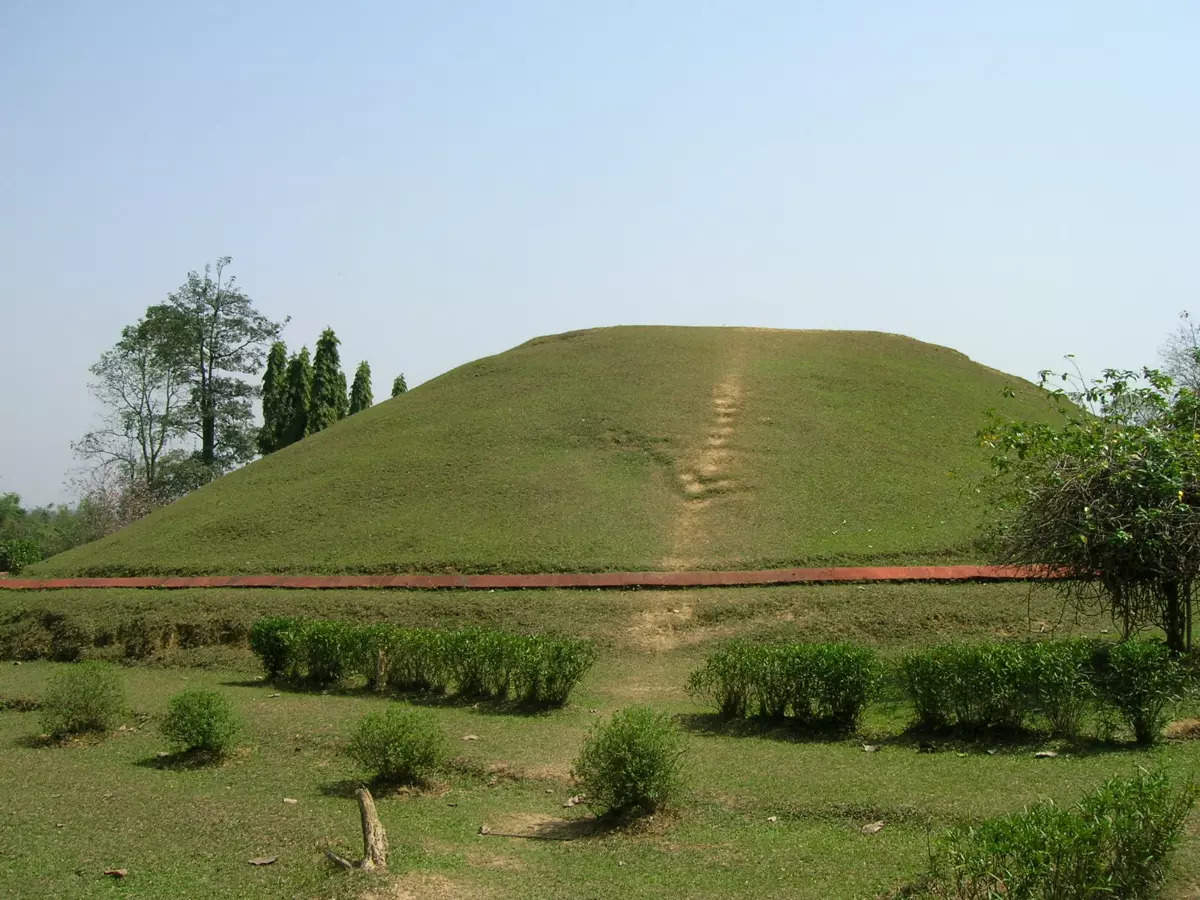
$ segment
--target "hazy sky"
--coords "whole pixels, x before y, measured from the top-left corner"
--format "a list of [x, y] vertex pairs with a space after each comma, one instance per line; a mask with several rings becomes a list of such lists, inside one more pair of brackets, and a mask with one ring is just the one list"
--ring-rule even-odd
[[1152, 362], [1181, 309], [1197, 311], [1200, 217], [1200, 6], [1192, 2], [736, 2], [593, 2], [86, 3], [6, 0], [0, 7], [0, 491], [18, 491], [30, 505], [68, 499], [69, 444], [96, 420], [86, 369], [129, 323], [208, 260], [228, 253], [242, 285], [267, 315], [290, 316], [288, 346], [311, 345], [326, 324], [338, 331], [348, 376], [361, 358], [371, 362], [379, 399], [400, 370], [414, 383], [542, 333], [627, 322], [889, 330], [957, 348], [982, 363], [1028, 377], [1074, 351], [1090, 369]]

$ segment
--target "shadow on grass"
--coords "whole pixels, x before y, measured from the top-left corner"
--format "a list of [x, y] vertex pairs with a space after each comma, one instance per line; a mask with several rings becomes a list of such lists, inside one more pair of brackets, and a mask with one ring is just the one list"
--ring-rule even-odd
[[698, 735], [737, 737], [757, 737], [793, 743], [839, 743], [853, 739], [854, 734], [831, 725], [807, 724], [790, 718], [778, 719], [762, 717], [728, 718], [715, 713], [679, 714], [676, 719], [684, 730]]
[[402, 700], [417, 706], [441, 708], [473, 709], [485, 715], [533, 717], [553, 713], [563, 706], [532, 703], [519, 700], [490, 698], [430, 691], [396, 689], [378, 690], [366, 685], [346, 685], [325, 686], [300, 681], [253, 679], [225, 681], [222, 686], [268, 688], [277, 693], [290, 695], [329, 696], [375, 698], [382, 700]]
[[43, 733], [18, 736], [13, 742], [14, 746], [26, 749], [43, 749], [91, 746], [101, 743], [108, 738], [109, 733], [105, 731], [94, 731], [54, 735]]
[[193, 770], [218, 766], [225, 762], [228, 757], [223, 754], [213, 751], [199, 749], [193, 749], [170, 753], [159, 754], [136, 761], [135, 765], [144, 768], [179, 771], [184, 770]]
[[878, 746], [910, 749], [923, 753], [941, 753], [945, 752], [1013, 756], [1025, 756], [1044, 751], [1051, 751], [1057, 755], [1079, 757], [1123, 753], [1144, 749], [1138, 745], [1093, 737], [1057, 738], [1046, 733], [1027, 729], [997, 728], [964, 729], [951, 727], [931, 729], [914, 725], [897, 734], [878, 737], [873, 742]]

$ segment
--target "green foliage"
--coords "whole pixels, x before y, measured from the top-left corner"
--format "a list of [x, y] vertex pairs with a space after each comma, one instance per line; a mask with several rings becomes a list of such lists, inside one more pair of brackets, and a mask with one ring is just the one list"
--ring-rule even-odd
[[262, 388], [262, 408], [264, 423], [258, 434], [258, 451], [264, 456], [282, 447], [287, 426], [288, 392], [288, 361], [286, 345], [281, 341], [274, 341], [271, 346], [267, 359]]
[[391, 397], [395, 397], [400, 395], [406, 393], [408, 389], [404, 374], [402, 372], [394, 379], [391, 390]]
[[28, 508], [23, 508], [19, 495], [12, 493], [0, 494], [0, 570], [16, 574], [26, 567], [55, 554], [100, 536], [89, 517], [89, 511], [82, 503], [74, 508], [62, 505]]
[[256, 450], [251, 401], [256, 389], [237, 375], [257, 375], [262, 367], [266, 344], [277, 338], [283, 325], [261, 315], [248, 297], [236, 284], [236, 278], [224, 276], [231, 257], [220, 257], [213, 266], [205, 266], [203, 273], [189, 272], [184, 283], [161, 304], [147, 308], [145, 322], [153, 337], [157, 355], [181, 372], [189, 388], [189, 400], [180, 412], [189, 430], [200, 438], [199, 457], [203, 464], [214, 471], [223, 471], [251, 458]]
[[1090, 640], [1076, 639], [1038, 642], [961, 643], [947, 644], [909, 653], [899, 662], [902, 681], [916, 713], [918, 727], [932, 728], [951, 726], [967, 730], [1029, 727], [1035, 714], [1043, 716], [1055, 735], [1076, 737], [1084, 714], [1094, 706], [1117, 713], [1128, 723], [1139, 743], [1150, 744], [1160, 735], [1168, 705], [1180, 697], [1186, 683], [1186, 671], [1162, 644], [1134, 641], [1110, 644]]
[[312, 391], [308, 414], [307, 427], [309, 435], [322, 430], [346, 416], [348, 405], [345, 375], [341, 368], [338, 347], [340, 342], [331, 328], [327, 328], [322, 333], [317, 343], [313, 363]]
[[595, 646], [589, 641], [554, 636], [522, 635], [490, 628], [473, 627], [451, 630], [404, 628], [384, 624], [366, 625], [337, 621], [273, 617], [256, 621], [250, 632], [250, 648], [258, 655], [269, 677], [305, 681], [317, 686], [334, 685], [350, 675], [362, 676], [373, 689], [441, 693], [451, 688], [466, 697], [516, 701], [531, 706], [561, 706], [596, 658]]
[[367, 715], [359, 721], [350, 736], [346, 753], [360, 765], [381, 779], [417, 783], [425, 782], [442, 768], [449, 754], [448, 742], [435, 717], [428, 711], [390, 704], [385, 710]]
[[[1200, 575], [1200, 399], [1188, 388], [1176, 390], [1171, 379], [1154, 369], [1139, 372], [1115, 370], [1071, 393], [1061, 389], [1051, 392], [1062, 418], [1056, 425], [996, 419], [979, 434], [982, 443], [993, 450], [992, 502], [997, 512], [991, 533], [998, 558], [1009, 563], [1051, 565], [1078, 576], [1056, 582], [1062, 593], [1081, 607], [1097, 604], [1109, 611], [1127, 636], [1140, 627], [1157, 624], [1165, 630], [1169, 647], [1178, 652], [1185, 647], [1191, 603], [1191, 585]], [[1043, 385], [1051, 373], [1043, 372]]]
[[677, 802], [684, 789], [681, 760], [685, 749], [683, 737], [667, 715], [643, 706], [634, 706], [615, 712], [609, 722], [594, 725], [572, 767], [572, 775], [581, 783], [587, 804], [601, 815], [620, 815], [635, 811], [650, 813]]
[[901, 671], [906, 689], [914, 705], [919, 726], [940, 727], [949, 724], [965, 729], [1020, 728], [1027, 715], [1035, 709], [1036, 697], [1029, 664], [1030, 646], [1014, 642], [1000, 643], [950, 644], [908, 654], [901, 660]]
[[314, 686], [323, 687], [336, 685], [351, 671], [355, 658], [362, 653], [357, 648], [362, 641], [361, 628], [347, 622], [314, 620], [303, 623], [299, 640], [303, 648], [307, 678]]
[[1143, 641], [1127, 641], [1101, 650], [1097, 660], [1098, 688], [1103, 700], [1112, 706], [1124, 719], [1133, 731], [1137, 742], [1144, 745], [1152, 744], [1160, 738], [1169, 705], [1180, 698], [1186, 683], [1186, 670], [1162, 644]]
[[0, 571], [6, 571], [13, 574], [18, 574], [26, 566], [41, 560], [43, 556], [42, 549], [35, 541], [29, 539], [14, 538], [6, 540], [0, 540]]
[[302, 439], [309, 432], [309, 412], [311, 404], [313, 379], [313, 372], [307, 347], [302, 347], [299, 352], [290, 358], [287, 369], [287, 390], [281, 435], [281, 446], [286, 446]]
[[251, 627], [249, 634], [250, 648], [259, 658], [269, 678], [297, 678], [304, 660], [303, 641], [304, 628], [302, 620], [293, 617], [276, 616], [259, 619]]
[[40, 720], [43, 728], [52, 735], [59, 736], [77, 733], [108, 730], [114, 725], [124, 710], [125, 702], [124, 688], [118, 669], [108, 664], [95, 661], [84, 661], [61, 670], [52, 677], [40, 706]]
[[689, 693], [712, 700], [723, 717], [738, 717], [755, 714], [769, 718], [781, 718], [790, 715], [803, 724], [851, 730], [856, 726], [862, 711], [875, 694], [881, 679], [881, 667], [873, 650], [847, 643], [807, 644], [757, 644], [737, 640], [727, 644], [708, 656], [704, 667], [690, 674], [687, 686]]
[[1170, 852], [1178, 842], [1185, 821], [1198, 793], [1191, 782], [1174, 792], [1165, 773], [1140, 774], [1130, 779], [1112, 778], [1070, 811], [1046, 802], [1036, 805], [1021, 813], [954, 830], [942, 839], [934, 864], [934, 894], [968, 900], [1095, 900], [1112, 897], [1134, 899], [1155, 897], [1164, 878]]
[[350, 393], [349, 408], [349, 414], [353, 414], [370, 408], [373, 403], [373, 397], [371, 383], [371, 373], [369, 363], [362, 360], [356, 370]]
[[182, 692], [170, 698], [167, 713], [160, 726], [161, 733], [177, 748], [184, 751], [196, 750], [222, 755], [229, 751], [241, 729], [241, 724], [226, 696], [216, 691], [196, 689]]

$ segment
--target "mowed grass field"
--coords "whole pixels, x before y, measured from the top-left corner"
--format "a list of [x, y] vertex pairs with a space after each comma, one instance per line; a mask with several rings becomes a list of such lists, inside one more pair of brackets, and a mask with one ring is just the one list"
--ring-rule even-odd
[[984, 367], [947, 348], [883, 333], [621, 326], [538, 338], [505, 353], [472, 362], [220, 479], [112, 536], [30, 567], [29, 576], [234, 573], [586, 571], [976, 560], [978, 514], [970, 484], [986, 462], [973, 437], [989, 407], [1026, 419], [1047, 416], [1049, 408], [1035, 386]]
[[[870, 708], [859, 734], [839, 739], [747, 724], [725, 727], [682, 690], [687, 674], [727, 637], [859, 640], [893, 657], [907, 648], [948, 639], [1103, 632], [1108, 622], [1067, 616], [1048, 589], [1017, 584], [933, 585], [880, 584], [685, 591], [406, 592], [402, 591], [77, 591], [0, 594], [0, 637], [43, 618], [83, 622], [105, 641], [88, 655], [121, 657], [121, 645], [102, 636], [134, 621], [167, 642], [146, 661], [123, 669], [132, 708], [123, 728], [99, 739], [43, 747], [37, 740], [37, 714], [20, 701], [37, 698], [59, 664], [38, 661], [0, 667], [0, 892], [10, 896], [261, 897], [876, 897], [917, 876], [926, 865], [928, 842], [951, 825], [1009, 812], [1045, 797], [1069, 805], [1110, 775], [1163, 767], [1183, 779], [1200, 771], [1200, 741], [1169, 742], [1145, 752], [1122, 742], [1061, 745], [1035, 733], [1001, 742], [938, 740], [937, 752], [924, 753], [905, 730], [911, 713], [895, 689]], [[429, 791], [381, 791], [375, 799], [393, 849], [388, 875], [362, 876], [331, 868], [320, 850], [328, 842], [357, 855], [360, 840], [353, 788], [365, 776], [340, 751], [356, 719], [393, 701], [352, 688], [320, 695], [266, 685], [243, 645], [208, 646], [196, 638], [205, 622], [236, 624], [270, 612], [325, 615], [422, 625], [487, 624], [592, 637], [602, 649], [598, 662], [564, 710], [520, 716], [482, 704], [440, 703], [429, 706], [452, 743], [457, 762]], [[570, 766], [591, 724], [634, 702], [671, 712], [686, 735], [689, 794], [678, 810], [621, 830], [597, 830], [586, 806], [563, 807], [575, 792]], [[225, 692], [248, 725], [236, 752], [220, 766], [196, 768], [162, 766], [157, 722], [171, 695], [190, 686]], [[1200, 816], [1193, 816], [1165, 894], [1177, 900], [1200, 893]], [[1194, 700], [1174, 710], [1179, 717], [1200, 715]], [[120, 882], [102, 874], [107, 867], [129, 871]], [[862, 834], [864, 823], [885, 822], [878, 834]], [[275, 864], [254, 868], [249, 859], [274, 856]], [[1058, 758], [1036, 759], [1035, 751], [1058, 749]]]

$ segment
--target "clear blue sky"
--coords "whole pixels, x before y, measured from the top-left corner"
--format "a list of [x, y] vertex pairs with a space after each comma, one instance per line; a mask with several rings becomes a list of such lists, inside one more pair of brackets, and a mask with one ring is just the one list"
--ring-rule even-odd
[[985, 364], [1028, 377], [1073, 351], [1091, 368], [1152, 362], [1179, 311], [1197, 304], [1200, 221], [1200, 7], [1194, 3], [648, 2], [565, 3], [71, 3], [7, 0], [0, 9], [0, 324], [0, 488], [35, 504], [68, 499], [69, 443], [95, 422], [86, 369], [128, 324], [206, 261], [228, 253], [243, 286], [266, 314], [293, 317], [284, 337], [293, 348], [334, 326], [347, 370], [369, 359], [380, 398], [401, 369], [412, 383], [542, 333], [626, 322], [888, 330], [955, 347]]

